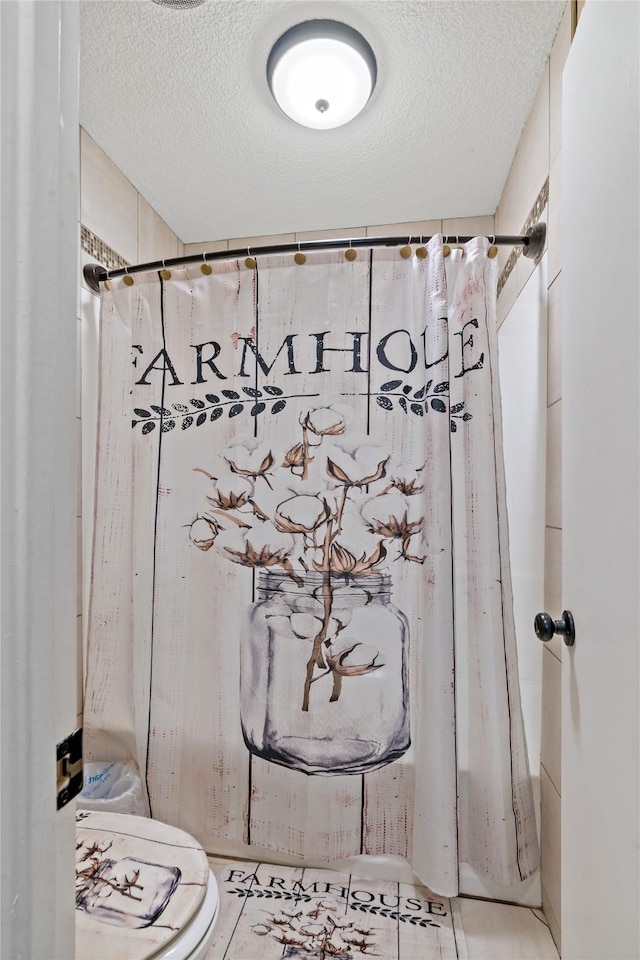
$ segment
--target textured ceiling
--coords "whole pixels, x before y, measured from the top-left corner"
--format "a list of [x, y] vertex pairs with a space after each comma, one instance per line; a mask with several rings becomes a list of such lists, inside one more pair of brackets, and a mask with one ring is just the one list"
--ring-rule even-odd
[[[81, 16], [81, 124], [184, 242], [383, 223], [494, 213], [562, 14], [564, 0], [296, 0], [212, 0], [192, 9], [176, 10], [145, 0], [83, 0]], [[338, 19], [359, 30], [373, 47], [378, 63], [378, 84], [364, 112], [342, 128], [324, 131], [309, 130], [293, 123], [276, 106], [266, 85], [265, 66], [271, 46], [284, 31], [297, 22], [317, 18]]]

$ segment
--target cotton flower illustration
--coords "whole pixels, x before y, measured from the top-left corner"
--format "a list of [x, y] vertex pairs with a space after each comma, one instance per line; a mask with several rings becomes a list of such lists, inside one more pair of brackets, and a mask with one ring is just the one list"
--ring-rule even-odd
[[259, 548], [254, 547], [250, 540], [247, 539], [244, 551], [236, 551], [228, 547], [224, 547], [232, 560], [246, 566], [255, 567], [269, 567], [277, 565], [282, 565], [286, 555], [282, 549], [278, 549], [267, 545]]
[[189, 536], [192, 543], [201, 550], [206, 551], [210, 549], [213, 545], [220, 528], [218, 523], [213, 519], [209, 519], [205, 517], [197, 517], [190, 526], [189, 531]]
[[255, 481], [259, 478], [263, 479], [271, 490], [272, 486], [268, 477], [269, 472], [275, 463], [275, 459], [270, 449], [269, 452], [261, 459], [259, 463], [251, 464], [251, 457], [247, 457], [247, 462], [245, 465], [239, 464], [233, 459], [229, 457], [224, 457], [232, 473]]
[[[377, 572], [376, 567], [385, 559], [387, 552], [382, 541], [368, 558], [364, 552], [360, 558], [343, 546], [336, 542], [331, 545], [329, 552], [329, 569], [333, 577], [353, 578], [369, 576]], [[314, 559], [313, 564], [315, 569], [319, 571], [327, 570], [323, 562], [318, 564]]]
[[[302, 438], [301, 442], [296, 443], [285, 453], [282, 466], [288, 468], [293, 475], [305, 480], [308, 476], [309, 465], [315, 460], [311, 451], [321, 445], [324, 437], [329, 436], [334, 437], [344, 434], [346, 427], [346, 420], [341, 412], [331, 407], [320, 407], [309, 411], [298, 419], [302, 430]], [[310, 434], [316, 438], [317, 442], [312, 442]]]
[[384, 664], [376, 662], [379, 656], [379, 650], [359, 642], [348, 642], [346, 638], [340, 652], [328, 652], [325, 656], [327, 664], [333, 675], [333, 689], [329, 702], [335, 702], [340, 696], [343, 677], [350, 677], [363, 676], [381, 668]]
[[342, 494], [336, 517], [338, 534], [342, 532], [343, 515], [350, 492], [354, 488], [360, 490], [364, 487], [374, 483], [386, 475], [386, 468], [389, 457], [379, 461], [372, 470], [372, 464], [366, 460], [359, 460], [357, 456], [343, 454], [341, 458], [341, 464], [334, 461], [331, 457], [327, 457], [326, 470], [328, 476], [342, 487]]
[[336, 918], [337, 908], [333, 902], [325, 903], [321, 900], [301, 906], [292, 913], [281, 908], [276, 914], [265, 911], [267, 917], [251, 926], [252, 933], [260, 937], [269, 937], [286, 947], [285, 956], [315, 957], [319, 960], [350, 960], [355, 954], [353, 947], [357, 947], [360, 954], [367, 956], [383, 956], [379, 953], [370, 952], [376, 945], [376, 930], [367, 928], [359, 929], [351, 922], [342, 922]]
[[417, 515], [417, 509], [413, 507], [406, 497], [399, 494], [389, 493], [370, 499], [361, 509], [361, 514], [369, 530], [376, 535], [388, 540], [396, 540], [401, 542], [401, 555], [404, 559], [422, 563], [425, 559], [409, 554], [410, 538], [422, 529], [423, 517]]
[[419, 482], [417, 478], [406, 479], [397, 477], [392, 479], [388, 489], [394, 488], [402, 494], [406, 496], [411, 496], [416, 495], [424, 490], [424, 486], [419, 484]]
[[294, 534], [298, 533], [311, 534], [327, 521], [331, 514], [330, 508], [326, 501], [315, 496], [305, 495], [296, 495], [281, 503], [278, 507], [274, 517], [274, 524], [277, 530], [285, 533]]
[[204, 552], [212, 548], [222, 558], [244, 568], [265, 571], [259, 582], [266, 595], [265, 619], [271, 637], [304, 649], [305, 667], [302, 677], [302, 711], [310, 710], [312, 685], [323, 677], [333, 677], [332, 704], [340, 697], [344, 678], [364, 676], [382, 668], [378, 651], [367, 646], [365, 637], [348, 638], [354, 610], [372, 603], [379, 579], [389, 591], [389, 578], [384, 576], [390, 560], [425, 561], [411, 546], [422, 531], [420, 468], [413, 470], [392, 461], [389, 451], [371, 442], [367, 434], [347, 433], [349, 414], [337, 404], [303, 410], [298, 419], [300, 433], [290, 439], [288, 449], [250, 437], [228, 449], [214, 468], [217, 476], [201, 468], [194, 468], [212, 482], [206, 494], [208, 507], [193, 520], [188, 531], [192, 544]]
[[214, 495], [207, 495], [207, 499], [217, 508], [224, 511], [233, 510], [239, 510], [250, 503], [254, 491], [253, 484], [245, 478], [238, 476], [232, 476], [214, 479]]
[[223, 516], [229, 521], [240, 527], [248, 528], [250, 525], [233, 515], [233, 511], [243, 512], [243, 508], [250, 507], [253, 514], [262, 520], [268, 520], [268, 516], [257, 504], [253, 498], [254, 490], [254, 483], [247, 477], [233, 473], [229, 476], [217, 477], [202, 468], [194, 468], [194, 472], [202, 473], [213, 482], [213, 494], [205, 495], [209, 505], [206, 518], [211, 519], [213, 515]]
[[340, 464], [327, 457], [326, 471], [330, 478], [346, 487], [362, 487], [375, 482], [386, 475], [386, 468], [389, 457], [379, 461], [372, 471], [370, 463], [348, 455], [343, 454]]
[[282, 466], [291, 469], [293, 472], [299, 468], [304, 469], [305, 463], [305, 449], [303, 443], [297, 443], [285, 453]]
[[[316, 613], [308, 612], [297, 612], [293, 609], [288, 609], [285, 614], [280, 608], [274, 613], [267, 614], [266, 619], [271, 630], [284, 639], [302, 639], [312, 642], [322, 629], [323, 625], [323, 617], [322, 604], [317, 602], [318, 609]], [[340, 617], [331, 617], [328, 624], [327, 637], [337, 638], [346, 627], [351, 619], [351, 611], [340, 611]]]
[[279, 531], [270, 523], [266, 523], [261, 526], [250, 529], [239, 538], [237, 534], [234, 539], [234, 546], [229, 545], [230, 537], [219, 543], [221, 551], [230, 560], [243, 566], [254, 568], [265, 568], [282, 567], [292, 579], [301, 586], [305, 582], [296, 573], [289, 559], [295, 545], [292, 537]]
[[302, 426], [317, 436], [336, 436], [344, 434], [346, 427], [346, 421], [343, 415], [336, 410], [330, 407], [322, 407], [309, 411], [304, 418], [300, 420]]
[[410, 522], [408, 519], [408, 511], [406, 511], [399, 517], [392, 515], [385, 521], [375, 520], [371, 526], [371, 531], [386, 538], [404, 540], [410, 537], [422, 527], [422, 519]]
[[292, 632], [297, 638], [311, 640], [317, 635], [323, 624], [322, 618], [309, 613], [292, 613], [289, 619]]
[[423, 518], [417, 515], [417, 509], [412, 506], [406, 497], [399, 494], [390, 493], [371, 498], [363, 505], [360, 512], [369, 530], [376, 535], [390, 539], [403, 539], [411, 536], [422, 528]]
[[238, 562], [248, 565], [253, 565], [245, 562], [244, 558], [263, 553], [265, 557], [273, 556], [277, 562], [291, 553], [294, 548], [294, 539], [289, 535], [278, 531], [272, 523], [268, 522], [244, 531], [232, 532], [224, 538], [220, 538], [218, 545], [220, 549], [231, 556]]

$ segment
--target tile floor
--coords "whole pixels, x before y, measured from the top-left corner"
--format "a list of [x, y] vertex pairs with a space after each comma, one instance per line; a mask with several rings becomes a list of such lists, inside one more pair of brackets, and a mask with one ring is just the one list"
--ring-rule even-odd
[[[468, 960], [558, 960], [559, 956], [542, 911], [505, 904], [462, 897], [452, 901], [452, 907], [462, 923]], [[216, 875], [222, 872], [230, 861], [224, 859], [210, 858], [211, 867]], [[425, 956], [416, 957], [405, 955], [402, 960], [433, 960]], [[225, 960], [211, 950], [206, 960]], [[243, 956], [241, 960], [261, 960], [257, 957]]]

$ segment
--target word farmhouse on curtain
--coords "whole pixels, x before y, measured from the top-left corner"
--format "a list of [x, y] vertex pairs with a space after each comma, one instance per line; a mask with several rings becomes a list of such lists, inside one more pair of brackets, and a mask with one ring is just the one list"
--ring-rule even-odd
[[488, 240], [477, 237], [444, 264], [442, 236], [430, 240], [425, 258], [401, 259], [397, 248], [362, 249], [351, 262], [338, 250], [313, 251], [303, 267], [285, 253], [172, 268], [169, 280], [154, 272], [102, 283], [97, 480], [87, 671], [85, 732], [90, 758], [135, 759], [146, 782], [152, 815], [194, 834], [208, 851], [248, 857], [259, 847], [297, 861], [334, 861], [359, 854], [400, 855], [435, 893], [457, 895], [461, 862], [501, 885], [525, 880], [538, 866], [538, 845], [520, 704], [510, 580], [496, 345], [496, 261], [487, 257]]

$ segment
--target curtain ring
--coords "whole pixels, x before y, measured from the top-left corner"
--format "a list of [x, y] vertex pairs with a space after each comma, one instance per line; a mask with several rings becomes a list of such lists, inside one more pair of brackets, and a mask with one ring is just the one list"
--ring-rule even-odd
[[416, 249], [415, 253], [417, 258], [421, 259], [425, 259], [427, 256], [427, 250], [424, 244], [424, 237], [420, 234], [419, 241], [420, 245]]
[[133, 277], [131, 277], [128, 273], [128, 266], [125, 266], [125, 274], [123, 278], [123, 283], [128, 286], [132, 286], [134, 283]]
[[492, 235], [491, 244], [488, 249], [487, 254], [488, 258], [493, 259], [497, 256], [498, 252], [498, 248], [495, 244], [495, 235]]
[[357, 257], [357, 251], [352, 248], [352, 241], [350, 237], [349, 242], [349, 248], [345, 252], [345, 257], [348, 261], [353, 262]]
[[165, 264], [165, 260], [163, 258], [162, 263], [162, 268], [160, 271], [160, 275], [162, 279], [166, 281], [171, 279], [171, 272], [166, 268]]
[[247, 256], [245, 260], [245, 266], [249, 269], [256, 269], [256, 262], [255, 258], [251, 256], [250, 248], [248, 245], [247, 250]]
[[305, 264], [306, 260], [306, 255], [301, 252], [300, 246], [300, 242], [298, 242], [298, 252], [294, 255], [294, 260], [296, 264], [301, 265]]
[[412, 236], [410, 235], [408, 239], [408, 244], [400, 248], [400, 256], [404, 259], [410, 259], [412, 255], [412, 249], [411, 244]]
[[450, 237], [446, 236], [442, 238], [444, 240], [442, 251], [444, 258], [448, 258], [451, 252], [451, 248], [448, 242], [449, 238]]
[[207, 263], [206, 258], [206, 254], [204, 251], [202, 255], [203, 257], [203, 263], [200, 268], [202, 273], [205, 275], [209, 275], [213, 272], [211, 266]]

